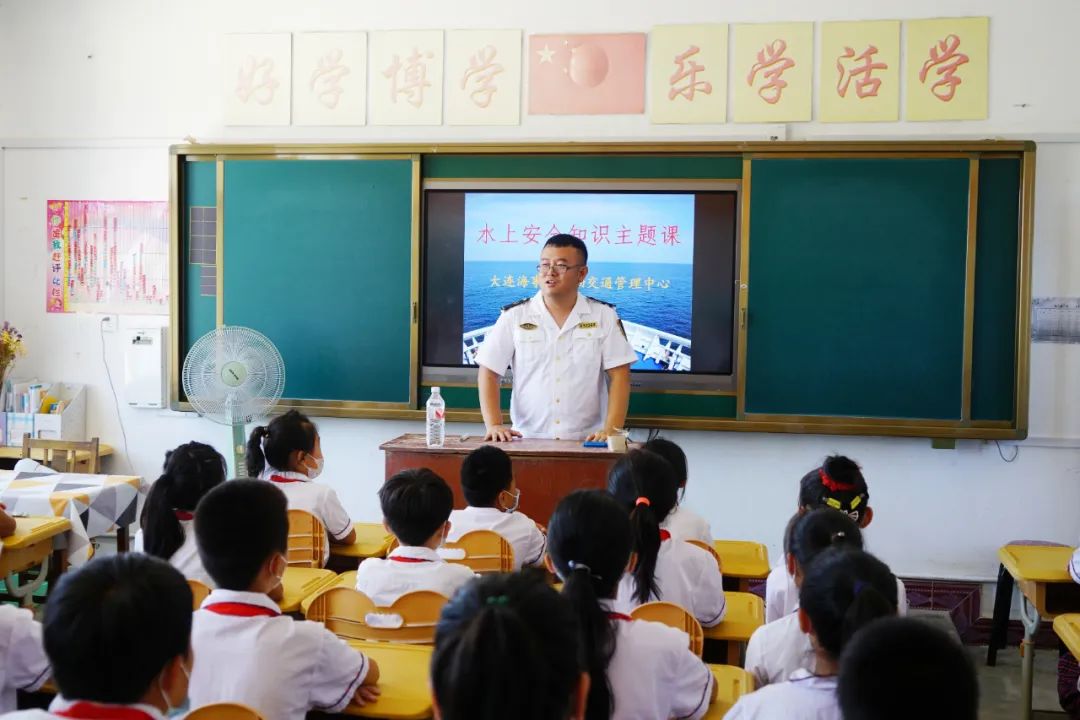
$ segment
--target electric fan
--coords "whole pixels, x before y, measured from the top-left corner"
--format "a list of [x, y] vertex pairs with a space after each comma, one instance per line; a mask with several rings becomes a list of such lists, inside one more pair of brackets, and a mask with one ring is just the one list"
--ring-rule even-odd
[[246, 477], [245, 452], [245, 424], [266, 416], [281, 397], [285, 381], [285, 369], [281, 354], [266, 336], [249, 328], [237, 326], [223, 326], [206, 334], [196, 341], [184, 360], [182, 371], [182, 386], [187, 399], [200, 416], [232, 428], [232, 462], [230, 477]]

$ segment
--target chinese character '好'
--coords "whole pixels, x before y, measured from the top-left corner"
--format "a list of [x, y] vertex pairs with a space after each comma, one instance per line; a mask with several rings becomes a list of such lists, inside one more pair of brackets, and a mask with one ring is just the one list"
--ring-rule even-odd
[[926, 84], [929, 72], [933, 70], [935, 75], [940, 78], [931, 86], [931, 92], [935, 97], [944, 102], [949, 102], [954, 98], [957, 87], [962, 83], [962, 79], [955, 75], [961, 65], [967, 64], [970, 60], [968, 56], [957, 51], [961, 42], [958, 36], [951, 34], [930, 48], [929, 53], [929, 58], [923, 65], [919, 74], [920, 83]]
[[391, 93], [392, 101], [396, 103], [399, 95], [406, 95], [406, 101], [414, 107], [419, 108], [423, 105], [425, 89], [432, 86], [427, 77], [427, 64], [424, 59], [430, 60], [434, 58], [434, 52], [421, 53], [418, 49], [414, 48], [412, 53], [403, 63], [398, 54], [393, 54], [393, 62], [382, 72], [383, 76], [391, 80]]
[[783, 56], [787, 49], [786, 41], [778, 39], [757, 52], [757, 61], [752, 67], [747, 77], [747, 84], [753, 86], [759, 71], [767, 82], [758, 89], [758, 94], [767, 104], [775, 104], [780, 101], [783, 91], [789, 84], [781, 78], [783, 73], [797, 65], [793, 60]]
[[497, 52], [495, 47], [489, 45], [480, 50], [469, 59], [469, 65], [464, 74], [461, 81], [461, 89], [465, 90], [471, 80], [475, 86], [469, 94], [470, 99], [477, 107], [487, 108], [498, 89], [493, 82], [496, 75], [504, 72], [503, 65], [494, 62]]
[[850, 47], [845, 47], [844, 52], [837, 60], [836, 66], [839, 73], [839, 78], [837, 84], [837, 91], [840, 97], [846, 97], [851, 81], [857, 78], [855, 85], [856, 98], [877, 97], [882, 80], [870, 76], [876, 70], [888, 70], [888, 65], [883, 62], [874, 62], [873, 57], [879, 50], [873, 45], [869, 45], [863, 53], [857, 56], [854, 49]]
[[[696, 91], [705, 94], [712, 94], [712, 84], [704, 80], [697, 80], [698, 73], [706, 70], [705, 66], [696, 62], [692, 57], [700, 52], [700, 47], [691, 45], [687, 50], [675, 57], [674, 61], [678, 67], [669, 79], [670, 88], [668, 94], [668, 99], [673, 100], [677, 97], [681, 96], [692, 102]], [[685, 84], [679, 85], [685, 80]]]
[[280, 83], [274, 76], [274, 61], [270, 58], [257, 59], [253, 56], [248, 56], [239, 69], [235, 94], [245, 104], [252, 100], [262, 105], [267, 105], [272, 102]]
[[345, 89], [341, 86], [342, 78], [350, 73], [350, 69], [342, 63], [343, 53], [342, 49], [334, 49], [319, 59], [310, 79], [309, 86], [310, 90], [315, 93], [320, 103], [328, 109], [335, 109]]

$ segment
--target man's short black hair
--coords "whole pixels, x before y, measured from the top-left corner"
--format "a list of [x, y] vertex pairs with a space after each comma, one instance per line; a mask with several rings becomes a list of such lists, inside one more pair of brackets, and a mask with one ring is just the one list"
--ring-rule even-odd
[[475, 449], [467, 455], [462, 465], [460, 477], [465, 500], [472, 507], [490, 507], [495, 504], [500, 492], [508, 489], [512, 480], [512, 465], [510, 456], [502, 449], [493, 445], [484, 445]]
[[934, 720], [977, 720], [979, 695], [977, 675], [971, 660], [960, 643], [937, 628], [917, 619], [892, 617], [875, 621], [858, 631], [842, 655], [839, 677], [838, 696], [844, 720], [896, 720], [911, 718]]
[[544, 247], [571, 247], [576, 249], [581, 255], [582, 261], [582, 265], [587, 265], [588, 261], [588, 250], [586, 245], [583, 240], [573, 235], [564, 233], [552, 236], [546, 242]]
[[425, 468], [401, 470], [386, 481], [379, 492], [380, 505], [387, 525], [403, 546], [419, 546], [427, 542], [448, 519], [453, 507], [453, 492], [446, 482], [432, 470]]
[[192, 619], [192, 594], [183, 575], [164, 560], [140, 553], [125, 553], [96, 559], [62, 576], [45, 606], [44, 627], [44, 646], [52, 666], [52, 672], [61, 693], [67, 699], [112, 704], [134, 704], [143, 697], [170, 661], [189, 651]]
[[236, 479], [217, 486], [204, 496], [197, 507], [195, 515], [195, 532], [200, 557], [205, 569], [219, 588], [244, 592], [250, 588], [265, 561], [274, 553], [285, 553], [287, 549], [288, 533], [287, 501], [284, 494], [270, 482], [262, 480]]

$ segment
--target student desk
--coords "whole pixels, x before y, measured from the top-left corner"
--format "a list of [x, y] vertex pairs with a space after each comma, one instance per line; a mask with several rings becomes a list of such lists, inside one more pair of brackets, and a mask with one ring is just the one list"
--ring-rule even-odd
[[749, 592], [749, 580], [767, 578], [771, 569], [769, 564], [767, 547], [762, 544], [748, 541], [728, 540], [715, 540], [714, 548], [721, 559], [722, 572], [724, 579], [733, 578], [738, 581], [736, 589], [740, 592]]
[[331, 571], [317, 568], [291, 567], [286, 568], [282, 581], [284, 595], [278, 604], [283, 614], [296, 613], [300, 611], [302, 601], [335, 582], [338, 576]]
[[300, 611], [306, 616], [310, 606], [315, 598], [327, 590], [337, 587], [355, 588], [356, 582], [357, 571], [353, 570], [339, 574], [329, 583], [320, 587], [318, 591], [305, 597], [300, 604]]
[[330, 545], [330, 552], [331, 556], [361, 560], [374, 557], [384, 557], [392, 544], [393, 536], [389, 534], [381, 523], [355, 522], [354, 527], [356, 534], [356, 539], [354, 543], [349, 545]]
[[[8, 593], [19, 599], [21, 604], [28, 605], [32, 594], [48, 579], [54, 582], [66, 565], [66, 550], [60, 536], [71, 529], [71, 522], [67, 518], [53, 517], [16, 517], [16, 532], [3, 539], [3, 550], [0, 554], [0, 577], [4, 578]], [[14, 575], [40, 565], [42, 569], [37, 579], [27, 585], [16, 585]]]
[[1021, 616], [1025, 632], [1021, 646], [1022, 660], [1021, 708], [1023, 720], [1030, 720], [1032, 713], [1032, 696], [1034, 651], [1034, 637], [1042, 618], [1048, 619], [1073, 610], [1080, 610], [1080, 586], [1074, 584], [1068, 572], [1068, 567], [1074, 548], [1059, 546], [1036, 546], [1006, 545], [999, 550], [1000, 562], [1014, 578], [1021, 593]]
[[362, 652], [378, 664], [380, 671], [379, 687], [382, 693], [377, 701], [361, 707], [351, 704], [343, 711], [346, 715], [394, 720], [420, 720], [432, 717], [432, 698], [429, 683], [429, 671], [433, 650], [433, 646], [410, 645], [350, 640], [348, 644]]
[[1075, 656], [1080, 656], [1080, 614], [1076, 613], [1058, 615], [1053, 621], [1053, 628], [1055, 632], [1071, 653]]
[[511, 456], [515, 482], [521, 493], [519, 510], [540, 524], [547, 525], [557, 503], [568, 494], [579, 489], [604, 489], [606, 485], [608, 472], [621, 455], [604, 448], [584, 448], [582, 441], [565, 440], [517, 439], [509, 443], [484, 443], [482, 435], [465, 436], [447, 435], [444, 448], [428, 448], [423, 434], [406, 434], [380, 445], [385, 454], [385, 470], [387, 478], [403, 469], [427, 467], [437, 473], [453, 488], [456, 508], [465, 508], [465, 503], [460, 484], [460, 471], [465, 455], [484, 444], [495, 444]]
[[716, 701], [712, 703], [704, 716], [704, 720], [721, 720], [742, 695], [747, 694], [755, 689], [755, 683], [752, 675], [742, 668], [728, 665], [715, 665], [709, 664], [709, 668], [713, 675], [718, 689]]
[[[10, 469], [18, 460], [22, 458], [22, 450], [21, 446], [0, 446], [0, 466], [5, 466], [5, 469]], [[83, 471], [88, 470], [89, 458], [90, 455], [88, 451], [77, 451], [76, 456], [76, 466], [78, 470]], [[112, 446], [104, 444], [99, 444], [99, 458], [104, 458], [107, 456], [114, 454], [115, 450]]]
[[726, 609], [724, 620], [716, 626], [703, 629], [706, 641], [722, 641], [727, 643], [727, 660], [730, 665], [741, 666], [741, 655], [742, 649], [757, 628], [764, 624], [764, 603], [761, 598], [751, 593], [737, 592], [726, 592]]

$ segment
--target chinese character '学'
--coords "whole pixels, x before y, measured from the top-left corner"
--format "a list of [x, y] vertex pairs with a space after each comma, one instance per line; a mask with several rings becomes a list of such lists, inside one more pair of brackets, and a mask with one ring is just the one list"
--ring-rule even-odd
[[406, 95], [406, 101], [414, 107], [419, 108], [423, 105], [425, 89], [431, 87], [431, 83], [427, 78], [427, 64], [425, 60], [430, 60], [434, 58], [434, 53], [430, 51], [422, 53], [414, 47], [412, 53], [403, 63], [399, 55], [394, 54], [392, 63], [382, 72], [383, 76], [391, 80], [391, 100], [396, 103], [399, 95]]
[[958, 36], [951, 34], [930, 48], [929, 57], [923, 65], [919, 74], [919, 81], [925, 85], [927, 81], [928, 74], [933, 70], [938, 79], [931, 87], [931, 92], [935, 97], [944, 102], [949, 102], [954, 98], [957, 87], [962, 83], [962, 79], [955, 75], [959, 67], [969, 62], [969, 57], [958, 51], [961, 42]]
[[873, 57], [879, 50], [873, 45], [869, 45], [863, 53], [857, 56], [855, 50], [850, 47], [845, 47], [844, 52], [837, 60], [836, 66], [839, 74], [837, 85], [837, 91], [840, 97], [846, 97], [851, 81], [857, 78], [855, 85], [856, 98], [877, 97], [882, 80], [870, 76], [876, 70], [888, 70], [888, 65], [883, 62], [874, 62]]
[[783, 91], [789, 84], [781, 78], [783, 73], [796, 66], [795, 60], [783, 56], [787, 49], [786, 41], [777, 39], [757, 52], [757, 60], [747, 77], [747, 84], [753, 86], [759, 72], [766, 81], [757, 91], [759, 96], [768, 104], [775, 104], [780, 101]]
[[275, 67], [273, 59], [269, 58], [258, 59], [249, 55], [239, 69], [237, 83], [235, 91], [237, 97], [245, 104], [252, 100], [262, 105], [267, 105], [272, 102], [280, 83], [274, 76]]
[[[703, 80], [697, 80], [697, 74], [706, 70], [705, 66], [696, 62], [692, 57], [700, 52], [699, 47], [691, 45], [687, 50], [675, 57], [674, 61], [678, 67], [669, 79], [668, 99], [673, 100], [677, 97], [681, 96], [692, 102], [697, 91], [703, 94], [711, 94], [713, 88], [710, 82]], [[684, 80], [685, 84], [680, 85]]]
[[317, 68], [312, 73], [309, 83], [310, 90], [315, 93], [319, 102], [328, 109], [335, 109], [344, 90], [341, 84], [343, 78], [350, 73], [350, 69], [342, 63], [343, 51], [338, 48], [331, 51], [317, 60]]
[[494, 62], [497, 52], [495, 47], [488, 45], [469, 58], [469, 66], [463, 75], [460, 86], [463, 91], [471, 81], [475, 85], [469, 94], [470, 99], [477, 107], [484, 108], [488, 107], [498, 89], [493, 81], [496, 75], [504, 72], [503, 65]]

